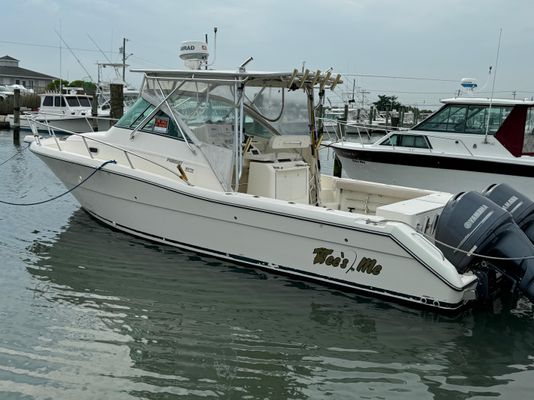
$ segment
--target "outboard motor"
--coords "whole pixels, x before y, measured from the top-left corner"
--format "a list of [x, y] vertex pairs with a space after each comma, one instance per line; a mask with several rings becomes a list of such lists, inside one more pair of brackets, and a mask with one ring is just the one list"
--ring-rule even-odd
[[[504, 210], [488, 198], [477, 192], [472, 191], [455, 195], [445, 206], [439, 219], [436, 231], [436, 244], [451, 263], [456, 266], [460, 274], [472, 269], [479, 277], [481, 282], [492, 280], [497, 276], [501, 274], [510, 278], [517, 284], [520, 290], [530, 301], [534, 303], [534, 258], [524, 258], [530, 256], [534, 256], [534, 246], [525, 234], [514, 221], [510, 213]], [[488, 256], [504, 258], [506, 260], [486, 260], [471, 253]], [[478, 295], [484, 295], [489, 294], [486, 292]], [[485, 270], [493, 273], [489, 274]]]
[[534, 202], [528, 198], [528, 197], [506, 184], [493, 184], [482, 193], [503, 209], [509, 212], [518, 226], [522, 229], [530, 240], [534, 243]]

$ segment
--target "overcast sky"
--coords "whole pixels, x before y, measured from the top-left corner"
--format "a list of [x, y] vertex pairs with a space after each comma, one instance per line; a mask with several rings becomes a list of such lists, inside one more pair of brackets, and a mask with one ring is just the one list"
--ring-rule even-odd
[[[56, 76], [60, 73], [59, 39], [55, 31], [61, 32], [64, 40], [95, 80], [97, 75], [96, 63], [107, 61], [91, 40], [90, 36], [113, 62], [120, 60], [118, 51], [124, 37], [128, 38], [127, 52], [134, 54], [127, 60], [132, 68], [181, 68], [182, 64], [178, 57], [180, 43], [185, 40], [201, 40], [209, 33], [210, 49], [213, 54], [213, 27], [218, 27], [217, 52], [214, 68], [234, 69], [249, 56], [255, 57], [248, 69], [289, 71], [305, 62], [311, 70], [333, 68], [335, 72], [345, 73], [346, 90], [350, 92], [354, 78], [357, 86], [369, 92], [366, 96], [373, 101], [381, 94], [396, 95], [403, 104], [437, 105], [440, 98], [451, 97], [459, 87], [460, 79], [468, 77], [477, 79], [483, 95], [489, 95], [492, 85], [488, 78], [489, 65], [495, 66], [500, 28], [502, 35], [494, 96], [511, 98], [514, 90], [519, 98], [534, 96], [534, 0], [274, 0], [44, 0], [2, 0], [2, 22], [0, 26], [0, 56], [7, 54], [20, 60], [21, 67]], [[69, 51], [63, 46], [61, 71], [64, 80], [87, 79], [87, 74]], [[140, 79], [139, 74], [127, 73], [127, 81], [138, 86]]]

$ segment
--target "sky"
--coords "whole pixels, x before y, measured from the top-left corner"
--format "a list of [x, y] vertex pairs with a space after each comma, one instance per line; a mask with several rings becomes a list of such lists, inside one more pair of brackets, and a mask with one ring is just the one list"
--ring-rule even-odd
[[[2, 22], [0, 26], [0, 56], [8, 55], [20, 60], [21, 67], [69, 80], [97, 78], [97, 62], [120, 61], [119, 49], [125, 37], [129, 68], [183, 68], [179, 54], [180, 42], [187, 40], [203, 40], [208, 33], [210, 54], [214, 54], [213, 28], [218, 27], [214, 68], [234, 70], [251, 55], [254, 59], [246, 68], [264, 71], [291, 71], [304, 65], [311, 70], [325, 70], [332, 67], [334, 72], [343, 74], [344, 83], [334, 102], [351, 97], [354, 87], [356, 101], [376, 101], [378, 95], [395, 95], [402, 104], [433, 108], [439, 106], [439, 99], [451, 97], [459, 90], [462, 77], [477, 79], [479, 96], [489, 97], [493, 88], [494, 98], [534, 97], [534, 0], [522, 0], [231, 0], [2, 0]], [[141, 74], [126, 72], [126, 80], [136, 87], [141, 81]], [[102, 70], [104, 79], [112, 79], [114, 72], [109, 68]], [[66, 44], [60, 44], [59, 33]], [[491, 65], [493, 74], [487, 74]]]

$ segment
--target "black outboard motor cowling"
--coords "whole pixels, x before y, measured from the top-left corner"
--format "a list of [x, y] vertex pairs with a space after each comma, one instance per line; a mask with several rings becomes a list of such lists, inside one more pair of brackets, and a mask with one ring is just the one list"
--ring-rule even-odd
[[534, 259], [523, 258], [527, 256], [534, 256], [534, 245], [514, 221], [511, 215], [488, 198], [477, 192], [459, 193], [449, 201], [444, 208], [439, 219], [435, 237], [437, 246], [460, 273], [464, 273], [480, 261], [480, 257], [470, 254], [475, 253], [487, 256], [504, 258], [507, 260], [490, 260], [490, 264], [494, 265], [518, 284], [520, 290], [530, 301], [534, 303]]
[[483, 195], [489, 198], [503, 209], [509, 212], [518, 226], [522, 229], [532, 242], [534, 243], [534, 202], [526, 196], [508, 185], [509, 184], [494, 184], [488, 187], [483, 193]]

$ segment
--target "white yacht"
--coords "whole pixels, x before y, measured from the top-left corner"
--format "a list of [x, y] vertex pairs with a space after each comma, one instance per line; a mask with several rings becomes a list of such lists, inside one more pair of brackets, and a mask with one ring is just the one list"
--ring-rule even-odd
[[324, 101], [325, 90], [334, 88], [341, 79], [328, 72], [247, 72], [243, 66], [237, 71], [193, 70], [143, 70], [144, 78], [139, 99], [110, 130], [58, 138], [36, 139], [30, 147], [72, 192], [86, 212], [110, 227], [150, 240], [254, 267], [398, 301], [439, 310], [456, 310], [476, 302], [490, 301], [499, 290], [516, 288], [530, 300], [534, 299], [534, 254], [534, 246], [508, 213], [486, 197], [474, 192], [455, 197], [446, 193], [320, 175], [318, 162], [320, 121], [315, 112]]
[[[32, 130], [32, 124], [39, 132], [48, 132], [52, 129], [59, 133], [80, 133], [90, 131], [93, 125], [92, 118], [92, 96], [87, 95], [78, 88], [65, 88], [65, 91], [59, 92], [49, 92], [40, 94], [40, 98], [41, 102], [38, 110], [21, 114], [20, 119], [20, 126], [21, 130]], [[97, 118], [98, 130], [108, 130], [113, 123], [108, 118]], [[14, 124], [14, 115], [6, 115], [6, 120], [12, 127]]]
[[479, 98], [466, 97], [443, 100], [443, 107], [410, 130], [393, 132], [371, 144], [354, 143], [343, 141], [331, 144], [348, 177], [385, 183], [453, 192], [472, 190], [483, 190], [489, 185], [496, 182], [504, 182], [534, 198], [534, 120], [534, 101]]

